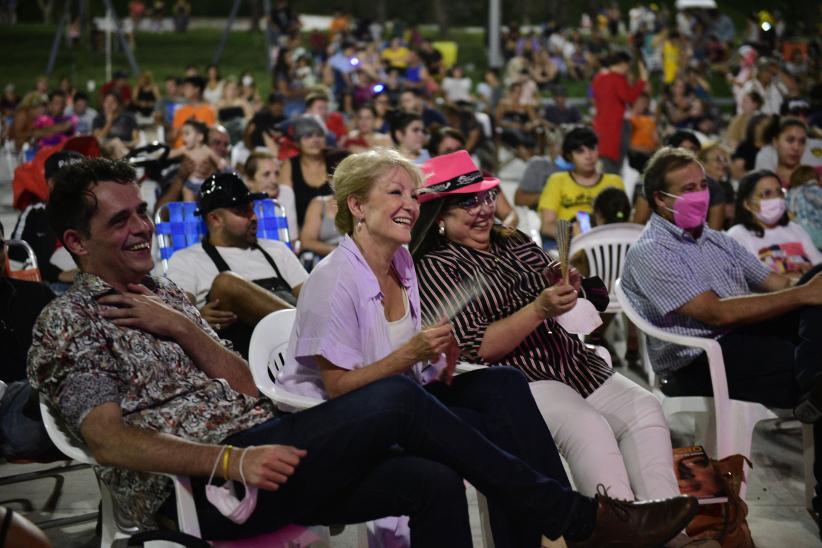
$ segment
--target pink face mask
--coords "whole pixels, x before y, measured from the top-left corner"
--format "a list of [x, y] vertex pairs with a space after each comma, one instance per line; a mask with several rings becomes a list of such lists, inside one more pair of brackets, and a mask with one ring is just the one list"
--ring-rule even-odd
[[710, 197], [708, 188], [700, 191], [684, 193], [678, 196], [664, 192], [661, 194], [675, 198], [675, 201], [672, 209], [666, 208], [673, 213], [674, 220], [674, 224], [680, 228], [687, 230], [701, 226], [706, 220], [709, 207]]
[[246, 447], [241, 454], [239, 466], [242, 480], [245, 491], [245, 495], [242, 501], [238, 500], [232, 482], [230, 481], [221, 486], [211, 485], [216, 469], [225, 448], [219, 453], [207, 485], [205, 487], [206, 499], [222, 514], [235, 523], [242, 524], [246, 522], [253, 512], [256, 506], [258, 488], [247, 486], [243, 471], [243, 463], [245, 455], [250, 447]]
[[758, 219], [767, 225], [774, 225], [781, 219], [785, 212], [786, 208], [786, 204], [784, 198], [772, 198], [770, 199], [764, 199], [760, 200], [760, 211], [755, 215]]

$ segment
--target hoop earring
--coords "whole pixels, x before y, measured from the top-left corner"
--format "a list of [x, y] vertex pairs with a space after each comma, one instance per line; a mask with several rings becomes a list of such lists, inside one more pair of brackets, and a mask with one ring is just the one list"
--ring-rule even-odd
[[438, 226], [438, 230], [437, 231], [439, 235], [444, 237], [446, 233], [444, 222], [445, 221], [440, 221]]

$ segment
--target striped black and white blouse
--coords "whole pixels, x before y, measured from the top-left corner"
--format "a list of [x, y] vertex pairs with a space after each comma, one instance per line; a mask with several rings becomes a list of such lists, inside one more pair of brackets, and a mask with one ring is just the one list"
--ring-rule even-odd
[[596, 354], [588, 350], [579, 338], [567, 332], [551, 318], [544, 321], [511, 352], [493, 364], [484, 361], [478, 354], [487, 327], [494, 322], [506, 318], [533, 301], [548, 284], [542, 272], [552, 263], [551, 258], [525, 234], [516, 232], [510, 236], [493, 235], [490, 251], [480, 251], [448, 241], [419, 259], [416, 264], [421, 300], [423, 323], [431, 323], [457, 309], [452, 322], [463, 360], [473, 363], [492, 365], [511, 365], [522, 371], [530, 381], [557, 380], [573, 388], [585, 398], [613, 374], [613, 370]]

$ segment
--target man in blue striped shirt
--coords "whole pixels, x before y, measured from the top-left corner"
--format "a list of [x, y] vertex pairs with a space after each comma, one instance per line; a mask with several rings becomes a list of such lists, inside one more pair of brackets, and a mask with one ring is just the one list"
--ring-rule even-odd
[[[710, 229], [705, 223], [709, 200], [704, 170], [690, 151], [666, 147], [657, 152], [648, 163], [643, 178], [645, 195], [654, 213], [639, 239], [628, 251], [622, 280], [626, 294], [639, 313], [655, 325], [678, 334], [717, 338], [723, 353], [730, 398], [758, 402], [775, 407], [795, 407], [794, 414], [803, 422], [814, 423], [816, 454], [822, 455], [822, 360], [822, 275], [819, 266], [810, 271], [794, 286], [789, 278], [772, 272], [727, 235]], [[652, 339], [649, 343], [649, 352], [655, 371], [663, 377], [662, 391], [669, 395], [713, 395], [707, 359], [702, 351]], [[818, 488], [813, 507], [822, 507], [818, 482], [822, 474], [822, 459], [817, 459], [813, 466]]]
[[[664, 148], [653, 157], [644, 174], [645, 194], [654, 212], [643, 234], [627, 255], [623, 281], [625, 292], [640, 314], [656, 325], [678, 334], [717, 338], [722, 346], [731, 397], [759, 402], [776, 407], [791, 407], [802, 401], [796, 409], [797, 417], [806, 422], [816, 422], [822, 415], [822, 277], [816, 268], [794, 287], [788, 277], [774, 273], [738, 244], [723, 233], [712, 230], [704, 224], [707, 207], [707, 187], [703, 168], [691, 153], [682, 149]], [[706, 357], [702, 351], [651, 339], [649, 349], [656, 372], [666, 380], [662, 391], [672, 394], [711, 394]]]

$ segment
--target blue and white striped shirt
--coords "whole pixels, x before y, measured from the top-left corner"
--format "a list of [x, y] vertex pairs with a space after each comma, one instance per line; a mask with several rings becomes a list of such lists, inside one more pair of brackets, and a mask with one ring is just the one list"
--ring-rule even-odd
[[[771, 271], [753, 255], [724, 233], [715, 231], [705, 226], [699, 238], [695, 239], [689, 233], [654, 213], [637, 242], [631, 246], [627, 254], [621, 282], [627, 296], [639, 313], [653, 324], [677, 334], [704, 337], [718, 337], [723, 331], [676, 312], [682, 306], [702, 293], [713, 291], [720, 298], [743, 296], [759, 289]], [[702, 351], [695, 348], [682, 346], [649, 338], [648, 349], [656, 373], [672, 372], [692, 362]]]

